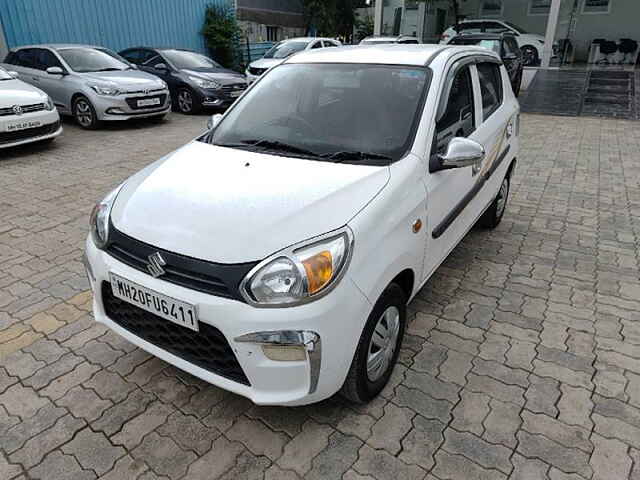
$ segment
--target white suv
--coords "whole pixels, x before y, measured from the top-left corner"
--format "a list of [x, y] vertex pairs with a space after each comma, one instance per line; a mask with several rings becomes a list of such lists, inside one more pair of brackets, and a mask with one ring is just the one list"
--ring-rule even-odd
[[94, 296], [94, 318], [141, 348], [202, 379], [263, 404], [296, 405], [320, 401], [339, 391], [356, 402], [370, 401], [385, 386], [397, 360], [407, 322], [407, 304], [475, 223], [491, 228], [498, 225], [504, 213], [518, 149], [518, 105], [499, 57], [485, 48], [429, 45], [385, 45], [321, 50], [297, 54], [271, 70], [251, 88], [203, 136], [136, 173], [95, 206], [90, 222], [92, 232], [86, 242], [86, 266]]
[[59, 115], [52, 101], [45, 92], [18, 79], [18, 73], [13, 71], [7, 71], [0, 66], [0, 149], [35, 142], [50, 142], [63, 132]]
[[519, 47], [523, 54], [524, 65], [529, 66], [533, 66], [538, 65], [542, 56], [544, 43], [545, 39], [543, 35], [529, 33], [522, 28], [510, 22], [500, 20], [486, 19], [478, 20], [464, 20], [459, 23], [457, 32], [455, 25], [451, 26], [442, 34], [440, 43], [443, 44], [449, 43], [452, 39], [458, 35], [477, 33], [499, 33], [510, 32], [514, 34]]

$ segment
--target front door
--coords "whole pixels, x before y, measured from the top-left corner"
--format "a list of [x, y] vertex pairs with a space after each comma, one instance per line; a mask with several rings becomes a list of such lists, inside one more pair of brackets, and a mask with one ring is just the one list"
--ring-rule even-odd
[[437, 115], [435, 133], [432, 145], [429, 172], [427, 176], [427, 206], [429, 242], [425, 258], [424, 275], [429, 277], [467, 230], [470, 220], [469, 209], [465, 208], [464, 203], [476, 180], [476, 174], [471, 167], [442, 170], [437, 169], [440, 164], [437, 155], [444, 154], [449, 143], [454, 137], [463, 137], [476, 140], [476, 128], [479, 121], [479, 106], [475, 92], [477, 85], [475, 67], [470, 63], [466, 64], [459, 62], [450, 65], [443, 92], [446, 97], [446, 104], [443, 96]]

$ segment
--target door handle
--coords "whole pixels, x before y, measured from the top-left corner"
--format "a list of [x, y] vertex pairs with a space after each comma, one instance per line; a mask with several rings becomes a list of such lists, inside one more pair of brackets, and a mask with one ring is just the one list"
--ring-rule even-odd
[[41, 80], [37, 77], [32, 77], [32, 80], [36, 81], [40, 81]]

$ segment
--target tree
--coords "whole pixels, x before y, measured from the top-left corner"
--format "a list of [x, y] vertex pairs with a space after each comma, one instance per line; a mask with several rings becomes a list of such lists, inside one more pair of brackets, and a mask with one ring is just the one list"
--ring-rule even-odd
[[212, 5], [207, 8], [202, 33], [205, 38], [207, 46], [216, 60], [225, 67], [232, 68], [239, 68], [239, 40], [241, 32], [232, 9], [221, 5]]
[[302, 0], [307, 33], [308, 35], [314, 29], [320, 36], [339, 37], [348, 40], [352, 37], [354, 26], [356, 22], [355, 9], [363, 4], [362, 0]]

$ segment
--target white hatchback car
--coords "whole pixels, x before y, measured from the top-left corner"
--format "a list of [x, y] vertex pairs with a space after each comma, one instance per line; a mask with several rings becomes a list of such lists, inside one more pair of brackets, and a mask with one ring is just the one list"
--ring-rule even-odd
[[143, 349], [204, 380], [247, 397], [257, 404], [299, 405], [319, 401], [339, 392], [360, 403], [376, 396], [388, 381], [398, 356], [407, 323], [407, 304], [475, 223], [495, 228], [504, 213], [518, 147], [519, 106], [499, 57], [484, 48], [429, 45], [386, 45], [322, 50], [298, 54], [268, 72], [243, 95], [206, 134], [135, 174], [96, 205], [91, 218], [91, 233], [86, 243], [86, 268], [94, 294], [94, 318]]
[[63, 132], [59, 115], [52, 101], [46, 93], [39, 89], [19, 80], [17, 72], [7, 71], [0, 66], [0, 149], [35, 142], [44, 142], [51, 141]]

